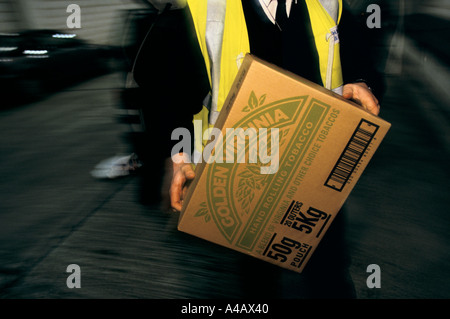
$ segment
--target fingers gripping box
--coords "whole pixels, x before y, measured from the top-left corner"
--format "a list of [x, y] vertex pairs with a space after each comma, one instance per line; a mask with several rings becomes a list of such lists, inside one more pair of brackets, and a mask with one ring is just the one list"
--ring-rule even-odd
[[201, 161], [196, 166], [196, 176], [188, 190], [177, 228], [182, 231], [297, 272], [302, 271], [389, 129], [390, 124], [326, 89], [263, 61], [251, 55], [247, 55], [236, 78], [215, 126], [217, 134], [212, 134]]

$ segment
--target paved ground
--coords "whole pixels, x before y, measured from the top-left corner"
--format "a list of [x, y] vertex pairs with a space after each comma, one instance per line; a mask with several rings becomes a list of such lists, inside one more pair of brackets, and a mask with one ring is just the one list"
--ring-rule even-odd
[[[277, 286], [249, 284], [260, 274], [239, 266], [250, 265], [264, 268], [261, 264], [228, 250], [176, 231], [177, 216], [161, 211], [158, 205], [142, 201], [152, 190], [148, 186], [149, 175], [129, 177], [107, 181], [91, 178], [90, 172], [101, 160], [117, 154], [129, 154], [131, 148], [122, 137], [129, 127], [117, 122], [115, 116], [118, 107], [117, 90], [122, 84], [120, 74], [110, 74], [58, 93], [40, 102], [0, 112], [0, 177], [0, 298], [170, 298], [253, 297], [278, 290]], [[448, 181], [449, 143], [448, 101], [446, 94], [427, 80], [428, 63], [414, 44], [406, 40], [406, 55], [402, 55], [402, 71], [386, 75], [388, 89], [383, 105], [382, 117], [392, 123], [392, 129], [347, 202], [346, 222], [350, 253], [352, 258], [351, 274], [359, 298], [380, 299], [450, 298], [450, 226]], [[68, 289], [66, 267], [75, 263], [81, 267], [81, 289]], [[366, 284], [369, 264], [378, 264], [381, 270], [381, 289], [369, 289]], [[448, 81], [448, 67], [437, 60], [433, 73]]]

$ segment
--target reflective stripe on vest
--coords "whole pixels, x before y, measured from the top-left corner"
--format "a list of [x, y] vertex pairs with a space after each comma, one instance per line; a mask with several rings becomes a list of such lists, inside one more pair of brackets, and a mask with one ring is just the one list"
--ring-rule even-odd
[[319, 61], [320, 71], [323, 83], [326, 88], [334, 91], [342, 95], [342, 88], [343, 82], [340, 57], [338, 28], [337, 28], [342, 12], [342, 0], [337, 1], [317, 0], [306, 0], [312, 26], [312, 30], [314, 35], [316, 47], [319, 55]]
[[[210, 104], [205, 106], [200, 113], [194, 116], [194, 120], [203, 120], [203, 130], [214, 125], [220, 111], [240, 66], [241, 61], [246, 53], [250, 52], [247, 28], [241, 0], [188, 0], [187, 2], [192, 15], [198, 40], [205, 62], [212, 90]], [[319, 58], [320, 74], [325, 87], [342, 95], [343, 83], [339, 47], [339, 38], [337, 28], [342, 12], [342, 0], [304, 0], [306, 1]]]

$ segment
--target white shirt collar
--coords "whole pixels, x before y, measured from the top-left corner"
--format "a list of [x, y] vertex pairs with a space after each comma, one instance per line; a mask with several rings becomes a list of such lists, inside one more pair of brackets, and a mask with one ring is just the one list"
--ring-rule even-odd
[[[275, 24], [276, 8], [277, 10], [278, 1], [276, 0], [259, 0], [260, 4], [264, 11], [267, 16], [272, 23]], [[286, 0], [286, 12], [288, 17], [289, 17], [292, 4], [293, 0]], [[294, 1], [297, 2], [297, 0]]]

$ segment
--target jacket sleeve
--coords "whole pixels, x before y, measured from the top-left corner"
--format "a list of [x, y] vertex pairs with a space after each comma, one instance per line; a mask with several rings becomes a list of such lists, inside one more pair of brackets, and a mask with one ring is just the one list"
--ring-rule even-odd
[[148, 133], [154, 136], [154, 142], [166, 156], [170, 156], [171, 149], [178, 141], [171, 141], [171, 135], [173, 130], [180, 127], [188, 128], [193, 138], [193, 128], [192, 124], [193, 116], [201, 110], [203, 99], [210, 90], [208, 77], [197, 39], [189, 9], [185, 8], [166, 12], [161, 15], [151, 31], [136, 63], [134, 78], [142, 90], [142, 94], [145, 100], [144, 110], [143, 111]]
[[385, 88], [384, 81], [380, 69], [381, 62], [380, 58], [376, 56], [376, 39], [374, 36], [374, 30], [369, 29], [366, 25], [364, 20], [359, 18], [352, 13], [344, 2], [344, 7], [339, 27], [340, 45], [341, 61], [343, 74], [344, 84], [358, 82], [364, 82], [370, 87], [377, 98], [381, 101]]

